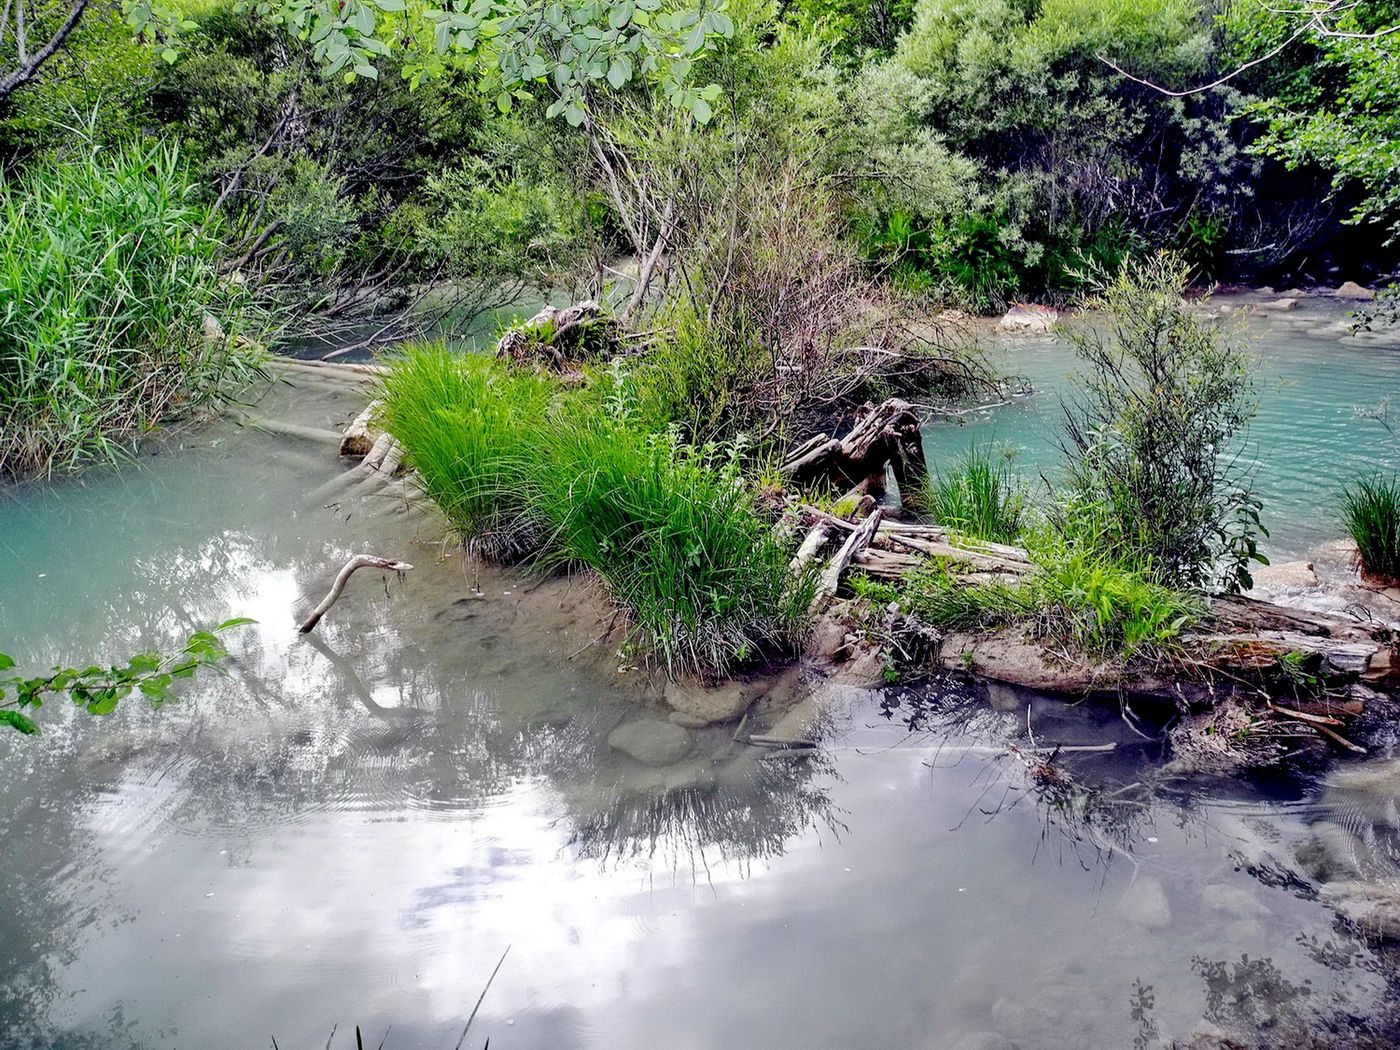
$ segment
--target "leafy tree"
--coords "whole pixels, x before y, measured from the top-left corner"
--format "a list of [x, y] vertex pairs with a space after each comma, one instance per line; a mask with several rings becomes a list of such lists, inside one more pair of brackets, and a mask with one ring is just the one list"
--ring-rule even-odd
[[1255, 151], [1283, 162], [1291, 170], [1315, 165], [1332, 173], [1334, 191], [1348, 195], [1352, 201], [1351, 222], [1385, 224], [1393, 235], [1400, 232], [1400, 4], [1392, 0], [1362, 0], [1358, 3], [1285, 5], [1239, 4], [1230, 7], [1224, 19], [1231, 61], [1241, 64], [1256, 62], [1239, 80], [1252, 94], [1241, 110], [1263, 124], [1263, 135], [1252, 145]]
[[[1266, 560], [1257, 550], [1260, 505], [1250, 490], [1251, 469], [1240, 457], [1238, 440], [1255, 407], [1249, 357], [1225, 334], [1194, 315], [1183, 298], [1190, 279], [1186, 265], [1169, 256], [1161, 255], [1122, 267], [1094, 304], [1107, 316], [1107, 330], [1088, 324], [1070, 333], [1077, 354], [1085, 366], [1077, 394], [1066, 404], [1066, 451], [1079, 521], [1096, 521], [1106, 534], [1098, 539], [1115, 555], [1140, 567], [1158, 581], [1182, 588], [1221, 584], [1231, 589], [1250, 587], [1249, 562]], [[1067, 526], [1074, 529], [1076, 514], [1066, 513]]]
[[[687, 83], [692, 65], [714, 40], [732, 35], [734, 27], [720, 0], [694, 6], [647, 0], [449, 0], [440, 7], [420, 0], [242, 0], [240, 6], [311, 45], [316, 61], [327, 75], [342, 74], [347, 80], [379, 78], [382, 60], [399, 50], [405, 55], [403, 74], [415, 85], [455, 67], [469, 69], [503, 112], [541, 92], [553, 94], [550, 116], [561, 115], [573, 126], [582, 123], [588, 90], [605, 86], [618, 90], [637, 79], [656, 86], [671, 103], [703, 122], [709, 118], [713, 97]], [[24, 18], [32, 0], [6, 0], [0, 23], [0, 101], [36, 76], [41, 66], [61, 48], [83, 17], [90, 0], [41, 0], [38, 17]], [[182, 36], [198, 25], [162, 0], [121, 0], [121, 7], [134, 33], [154, 43], [164, 61], [178, 61]]]
[[[219, 664], [228, 656], [219, 634], [254, 621], [246, 618], [233, 618], [207, 631], [196, 631], [177, 652], [166, 654], [153, 650], [136, 654], [123, 664], [106, 667], [55, 667], [46, 675], [0, 677], [0, 724], [27, 735], [39, 734], [41, 728], [27, 712], [36, 712], [49, 694], [65, 694], [88, 714], [105, 716], [115, 710], [120, 701], [137, 691], [156, 709], [175, 698], [172, 691], [177, 682], [193, 677], [200, 668]], [[0, 652], [0, 672], [12, 670], [16, 663], [9, 655]]]

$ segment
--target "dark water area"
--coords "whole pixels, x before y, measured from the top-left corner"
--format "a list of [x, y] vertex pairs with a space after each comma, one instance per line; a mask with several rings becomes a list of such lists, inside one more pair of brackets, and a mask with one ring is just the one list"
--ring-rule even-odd
[[[181, 703], [155, 713], [130, 700], [106, 719], [46, 705], [43, 737], [0, 736], [0, 877], [10, 897], [0, 919], [0, 1047], [19, 1048], [325, 1047], [354, 1047], [354, 1025], [387, 1050], [450, 1050], [490, 980], [464, 1046], [501, 1048], [974, 1047], [1397, 1046], [1397, 956], [1357, 896], [1400, 892], [1400, 759], [1386, 753], [1340, 765], [1323, 779], [1268, 785], [1187, 776], [1111, 709], [947, 680], [890, 690], [820, 689], [828, 726], [816, 755], [784, 759], [733, 742], [733, 727], [686, 731], [687, 753], [666, 765], [645, 766], [607, 743], [619, 724], [663, 722], [656, 683], [585, 646], [606, 618], [581, 581], [541, 584], [463, 564], [433, 518], [372, 484], [324, 487], [341, 470], [332, 450], [221, 423], [173, 436], [124, 469], [0, 493], [0, 646], [26, 669], [117, 656], [238, 614], [259, 621], [231, 638], [228, 673], [197, 678]], [[318, 428], [342, 425], [361, 405], [355, 393], [302, 381], [278, 384], [252, 411]], [[417, 566], [402, 582], [361, 573], [313, 636], [298, 636], [294, 624], [352, 552], [403, 557]]]

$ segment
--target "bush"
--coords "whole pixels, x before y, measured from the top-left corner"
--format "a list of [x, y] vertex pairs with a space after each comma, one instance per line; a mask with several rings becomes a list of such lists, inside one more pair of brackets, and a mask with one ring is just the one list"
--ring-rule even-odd
[[[251, 372], [251, 355], [237, 349], [237, 336], [248, 315], [247, 296], [219, 275], [220, 242], [216, 223], [197, 201], [197, 191], [175, 147], [137, 144], [105, 151], [88, 144], [56, 160], [35, 165], [19, 178], [0, 182], [0, 473], [46, 473], [72, 467], [86, 458], [115, 458], [134, 437], [174, 414], [224, 393]], [[219, 331], [205, 325], [207, 315], [219, 320]]]
[[967, 537], [1006, 543], [1016, 540], [1022, 531], [1027, 503], [1027, 495], [1023, 486], [1012, 471], [1009, 458], [992, 447], [975, 447], [963, 453], [953, 467], [947, 471], [936, 470], [922, 499], [923, 505], [939, 523]]
[[1342, 512], [1344, 527], [1357, 546], [1362, 567], [1367, 573], [1388, 580], [1400, 580], [1400, 478], [1377, 475], [1357, 480], [1343, 491]]
[[754, 487], [740, 469], [740, 449], [685, 445], [674, 432], [652, 433], [631, 408], [632, 387], [619, 372], [590, 390], [567, 390], [537, 375], [511, 372], [492, 360], [456, 356], [440, 347], [418, 347], [398, 359], [385, 381], [382, 417], [387, 429], [402, 443], [428, 494], [479, 552], [492, 557], [528, 555], [544, 567], [584, 566], [596, 572], [629, 615], [639, 643], [656, 651], [670, 672], [721, 673], [769, 648], [793, 646], [804, 630], [811, 589], [807, 580], [794, 580], [786, 567], [790, 555], [756, 507]]
[[1250, 491], [1252, 468], [1240, 459], [1238, 441], [1254, 407], [1250, 358], [1226, 334], [1195, 316], [1183, 298], [1189, 276], [1183, 263], [1162, 254], [1148, 261], [1127, 263], [1093, 304], [1105, 313], [1107, 328], [1088, 324], [1070, 333], [1077, 354], [1086, 367], [1078, 392], [1065, 407], [1067, 427], [1064, 443], [1074, 502], [1100, 509], [1106, 516], [1101, 542], [1118, 560], [1142, 566], [1157, 581], [1179, 587], [1250, 587], [1249, 561], [1265, 561], [1258, 552], [1259, 504]]

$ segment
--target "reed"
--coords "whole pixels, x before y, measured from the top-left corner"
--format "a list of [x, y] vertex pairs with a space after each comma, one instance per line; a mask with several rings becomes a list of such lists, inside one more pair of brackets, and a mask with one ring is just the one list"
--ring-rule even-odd
[[0, 177], [0, 474], [50, 474], [89, 461], [121, 458], [139, 435], [176, 416], [228, 394], [255, 372], [257, 355], [238, 340], [254, 317], [246, 290], [219, 274], [219, 232], [174, 146], [156, 142], [104, 149], [86, 143], [57, 158], [31, 165], [19, 178]]

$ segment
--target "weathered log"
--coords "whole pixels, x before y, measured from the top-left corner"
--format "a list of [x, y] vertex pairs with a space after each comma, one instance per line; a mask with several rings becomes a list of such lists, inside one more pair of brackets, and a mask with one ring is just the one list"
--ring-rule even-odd
[[381, 431], [372, 426], [375, 414], [382, 401], [375, 399], [362, 412], [358, 414], [344, 432], [339, 447], [339, 455], [344, 456], [364, 457], [370, 452]]
[[885, 579], [900, 579], [923, 564], [924, 560], [918, 556], [871, 548], [867, 548], [854, 555], [851, 563], [871, 575]]
[[790, 564], [790, 568], [793, 573], [799, 573], [825, 547], [834, 529], [828, 522], [821, 522], [814, 526], [807, 534]]
[[498, 341], [497, 357], [525, 365], [544, 364], [556, 371], [566, 371], [570, 360], [599, 357], [607, 350], [618, 348], [624, 331], [619, 321], [595, 301], [587, 300], [562, 309], [547, 305], [527, 321], [505, 332]]
[[322, 601], [299, 626], [299, 632], [305, 634], [313, 630], [321, 619], [340, 597], [348, 581], [355, 571], [361, 568], [370, 567], [402, 573], [414, 569], [411, 564], [391, 559], [367, 555], [356, 555], [341, 569], [331, 588]]
[[855, 554], [864, 548], [875, 534], [883, 514], [882, 509], [877, 509], [851, 533], [821, 575], [812, 604], [813, 610], [818, 610], [836, 594], [842, 576]]
[[891, 467], [904, 495], [917, 492], [928, 473], [923, 460], [921, 433], [922, 420], [907, 401], [892, 397], [878, 406], [868, 403], [858, 410], [853, 428], [841, 439], [817, 437], [804, 442], [790, 453], [781, 469], [800, 484], [824, 479], [840, 487], [865, 483], [870, 490], [882, 486], [887, 465]]

